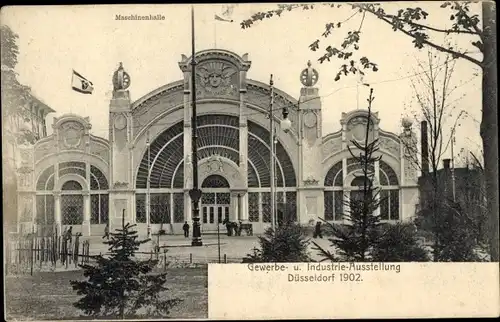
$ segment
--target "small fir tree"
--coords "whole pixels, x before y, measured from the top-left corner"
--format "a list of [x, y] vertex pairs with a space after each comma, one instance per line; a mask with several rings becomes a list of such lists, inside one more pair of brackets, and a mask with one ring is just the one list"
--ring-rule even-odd
[[94, 318], [122, 318], [139, 316], [138, 311], [144, 309], [148, 317], [160, 317], [168, 315], [172, 307], [179, 303], [181, 299], [163, 299], [168, 289], [164, 286], [167, 280], [166, 273], [152, 274], [152, 270], [157, 264], [158, 260], [139, 260], [134, 257], [141, 244], [148, 242], [150, 240], [138, 240], [137, 232], [132, 230], [137, 225], [125, 224], [123, 216], [121, 228], [110, 234], [110, 240], [102, 243], [109, 245], [109, 258], [99, 255], [94, 257], [96, 261], [95, 265], [85, 264], [80, 266], [84, 271], [85, 281], [71, 281], [71, 285], [78, 295], [85, 295], [74, 303], [75, 307], [81, 309], [85, 314]]
[[335, 249], [337, 257], [314, 242], [315, 247], [326, 260], [339, 261], [357, 261], [362, 262], [370, 260], [372, 247], [378, 242], [380, 231], [380, 218], [374, 214], [380, 203], [379, 198], [379, 189], [374, 186], [375, 169], [374, 165], [376, 161], [380, 160], [380, 156], [375, 155], [378, 150], [379, 143], [377, 137], [370, 138], [371, 128], [372, 123], [371, 118], [371, 106], [374, 99], [372, 88], [368, 100], [368, 112], [366, 125], [365, 138], [364, 142], [360, 143], [354, 140], [351, 141], [356, 149], [355, 151], [348, 146], [349, 151], [352, 157], [360, 166], [361, 170], [354, 174], [355, 178], [353, 182], [359, 187], [359, 191], [353, 195], [351, 195], [345, 204], [350, 209], [343, 215], [347, 222], [344, 224], [335, 224], [326, 222], [327, 227], [331, 230], [333, 237], [329, 239]]
[[309, 241], [302, 227], [292, 222], [286, 222], [274, 230], [270, 228], [266, 230], [263, 236], [259, 236], [260, 249], [254, 249], [254, 254], [248, 254], [243, 260], [244, 263], [266, 262], [311, 262], [308, 252]]

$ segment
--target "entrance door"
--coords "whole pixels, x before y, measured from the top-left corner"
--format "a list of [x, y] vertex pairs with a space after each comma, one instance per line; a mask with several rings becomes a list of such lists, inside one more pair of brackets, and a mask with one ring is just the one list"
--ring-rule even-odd
[[[201, 217], [202, 226], [202, 230], [205, 231], [217, 230], [217, 224], [223, 225], [222, 224], [225, 218], [229, 219], [230, 215], [230, 193], [226, 192], [208, 192], [202, 194]], [[219, 228], [222, 229], [222, 226]]]

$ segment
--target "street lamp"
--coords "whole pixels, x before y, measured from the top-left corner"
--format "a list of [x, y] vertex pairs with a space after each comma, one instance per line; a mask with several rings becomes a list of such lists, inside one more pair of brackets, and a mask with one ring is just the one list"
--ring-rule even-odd
[[196, 76], [195, 71], [196, 67], [195, 52], [195, 39], [194, 16], [194, 8], [192, 5], [191, 12], [192, 42], [192, 50], [191, 63], [192, 69], [191, 73], [192, 79], [191, 77], [192, 111], [191, 125], [192, 127], [192, 168], [193, 188], [188, 192], [192, 201], [192, 217], [193, 223], [192, 246], [203, 246], [201, 235], [201, 228], [199, 212], [199, 202], [202, 193], [198, 186], [198, 168], [197, 145], [197, 128], [196, 97], [196, 88], [195, 84], [196, 80]]
[[[278, 139], [277, 140], [276, 130], [274, 124], [274, 87], [273, 76], [271, 73], [270, 78], [270, 105], [269, 109], [270, 129], [271, 134], [270, 137], [270, 147], [271, 151], [270, 156], [270, 178], [271, 176], [270, 184], [271, 206], [271, 221], [272, 229], [275, 230], [276, 226], [276, 211], [275, 184], [276, 186], [275, 177], [275, 172], [276, 150], [275, 145]], [[282, 110], [282, 119], [280, 122], [280, 127], [286, 134], [291, 128], [291, 122], [288, 117], [288, 107], [284, 106]]]

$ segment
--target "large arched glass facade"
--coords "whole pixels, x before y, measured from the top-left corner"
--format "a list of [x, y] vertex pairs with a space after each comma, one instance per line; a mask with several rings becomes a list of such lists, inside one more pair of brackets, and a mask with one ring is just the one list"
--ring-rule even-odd
[[[361, 170], [361, 166], [353, 157], [346, 160], [347, 168], [346, 174], [344, 177], [343, 168], [343, 160], [339, 161], [332, 166], [325, 176], [324, 184], [325, 188], [324, 195], [324, 205], [325, 215], [324, 219], [328, 221], [342, 221], [343, 217], [348, 200], [359, 198], [361, 187], [359, 182], [360, 178], [351, 176], [354, 172]], [[400, 189], [397, 175], [393, 169], [384, 161], [380, 159], [378, 177], [379, 183], [376, 187], [380, 188], [380, 193], [379, 197], [380, 203], [380, 218], [383, 220], [399, 220], [399, 212], [400, 204], [399, 195]], [[349, 182], [345, 182], [345, 178], [352, 178]]]
[[[140, 163], [136, 179], [136, 197], [137, 223], [146, 223], [146, 203], [148, 184], [148, 169], [150, 169], [149, 191], [151, 195], [161, 195], [164, 202], [164, 207], [174, 214], [173, 223], [184, 223], [184, 205], [182, 201], [184, 197], [184, 154], [183, 121], [179, 121], [164, 131], [151, 142], [149, 150], [145, 152]], [[248, 130], [248, 161], [247, 166], [248, 206], [249, 222], [271, 222], [269, 189], [271, 184], [270, 169], [269, 131], [255, 122], [248, 120], [247, 124]], [[239, 120], [237, 116], [218, 114], [198, 115], [198, 159], [201, 160], [216, 155], [230, 160], [240, 166], [240, 135]], [[276, 143], [276, 174], [277, 198], [278, 210], [292, 219], [296, 219], [296, 176], [291, 159], [281, 142]], [[154, 210], [150, 207], [151, 224]], [[216, 185], [204, 188], [217, 188]], [[151, 198], [151, 205], [155, 204]]]
[[[52, 165], [46, 168], [40, 175], [36, 183], [36, 209], [35, 222], [43, 229], [44, 227], [50, 230], [55, 222], [55, 215], [56, 211], [61, 212], [61, 225], [81, 225], [85, 217], [85, 211], [90, 212], [90, 224], [104, 224], [108, 222], [109, 202], [108, 192], [109, 186], [107, 178], [99, 168], [91, 164], [89, 166], [90, 171], [87, 173], [88, 165], [86, 162], [74, 161], [69, 162], [61, 162], [57, 164], [58, 172], [55, 171], [56, 166]], [[90, 206], [88, 210], [84, 204], [84, 195], [90, 195]], [[55, 186], [56, 174], [58, 177], [60, 191], [56, 191], [57, 187]], [[86, 183], [86, 189], [80, 182]], [[59, 207], [58, 211], [55, 207]], [[55, 201], [59, 198], [58, 202]]]

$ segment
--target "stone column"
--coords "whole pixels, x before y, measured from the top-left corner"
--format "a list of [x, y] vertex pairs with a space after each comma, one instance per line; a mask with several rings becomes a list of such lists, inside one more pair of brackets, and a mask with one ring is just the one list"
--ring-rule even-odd
[[238, 198], [238, 194], [234, 192], [232, 193], [231, 194], [231, 200], [230, 207], [231, 205], [230, 217], [230, 221], [237, 221], [239, 218]]
[[84, 208], [82, 228], [82, 235], [85, 236], [90, 236], [90, 224], [91, 210], [90, 193], [88, 192], [84, 192], [83, 196], [84, 202]]
[[243, 193], [240, 198], [241, 210], [240, 209], [241, 218], [240, 218], [243, 222], [247, 222], [249, 220], [248, 205], [248, 193]]

